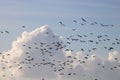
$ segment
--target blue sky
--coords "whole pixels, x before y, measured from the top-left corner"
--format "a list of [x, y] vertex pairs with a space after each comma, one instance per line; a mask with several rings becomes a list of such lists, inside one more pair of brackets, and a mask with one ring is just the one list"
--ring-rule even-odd
[[[53, 31], [59, 35], [66, 37], [67, 36], [70, 34], [75, 34], [79, 33], [84, 34], [88, 34], [88, 32], [93, 32], [97, 35], [98, 34], [108, 34], [113, 38], [115, 37], [120, 38], [120, 34], [119, 36], [120, 30], [120, 0], [0, 0], [0, 31], [3, 31], [7, 30], [11, 33], [9, 34], [0, 34], [0, 51], [10, 50], [12, 42], [16, 39], [17, 36], [20, 36], [23, 31], [31, 31], [36, 28], [45, 24], [49, 25], [53, 30]], [[88, 25], [79, 28], [76, 26], [81, 26], [78, 24], [73, 24], [73, 22], [72, 22], [74, 19], [80, 21], [80, 18], [83, 17], [89, 22], [93, 22], [95, 21], [106, 24], [112, 24], [116, 26], [117, 27], [109, 28], [93, 27], [92, 28]], [[72, 45], [77, 46], [73, 49], [79, 50], [79, 46], [78, 45], [88, 48], [90, 46], [75, 43]], [[66, 26], [67, 27], [62, 27], [59, 25], [59, 21], [63, 21], [63, 22]], [[71, 28], [76, 28], [79, 29], [75, 32], [71, 32]], [[109, 43], [104, 43], [97, 47], [101, 48], [99, 47], [106, 45], [109, 45]], [[97, 52], [99, 53], [103, 53], [105, 52], [100, 49], [101, 50]], [[22, 27], [20, 27], [24, 25], [27, 27], [24, 30]], [[116, 50], [120, 50], [119, 46], [117, 46]]]

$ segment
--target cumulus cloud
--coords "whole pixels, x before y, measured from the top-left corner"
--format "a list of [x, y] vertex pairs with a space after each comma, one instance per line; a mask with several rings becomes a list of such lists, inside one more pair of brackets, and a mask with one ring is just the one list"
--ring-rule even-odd
[[0, 80], [79, 80], [77, 79], [86, 80], [119, 80], [120, 78], [120, 53], [116, 51], [113, 51], [109, 53], [107, 58], [105, 59], [102, 58], [95, 54], [89, 55], [90, 54], [85, 54], [80, 51], [75, 53], [71, 51], [67, 51], [65, 50], [67, 46], [65, 41], [64, 38], [53, 33], [51, 29], [47, 26], [43, 26], [41, 27], [36, 29], [31, 32], [23, 32], [21, 36], [22, 37], [19, 37], [13, 42], [12, 47], [10, 50], [4, 53], [0, 54]]

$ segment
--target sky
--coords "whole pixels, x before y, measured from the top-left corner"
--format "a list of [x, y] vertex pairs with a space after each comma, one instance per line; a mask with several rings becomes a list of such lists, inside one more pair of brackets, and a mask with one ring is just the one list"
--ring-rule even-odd
[[[120, 23], [119, 25], [120, 18], [119, 13], [120, 15], [120, 1], [118, 0], [48, 0], [25, 0], [0, 0], [0, 30], [3, 31], [7, 30], [10, 31], [10, 35], [5, 35], [7, 34], [1, 35], [0, 33], [0, 42], [1, 46], [0, 47], [0, 51], [2, 51], [7, 50], [11, 48], [11, 44], [16, 38], [18, 36], [24, 31], [31, 31], [34, 29], [43, 25], [49, 25], [53, 29], [55, 33], [60, 35], [63, 36], [67, 35], [72, 32], [69, 30], [71, 27], [80, 26], [78, 25], [74, 25], [73, 22], [74, 18], [76, 20], [80, 20], [81, 17], [85, 18], [88, 22], [93, 22], [95, 21], [106, 24], [112, 24], [116, 26], [116, 28], [110, 28], [106, 29], [100, 28], [101, 29], [97, 28], [96, 27], [94, 31], [91, 27], [89, 29], [89, 25], [85, 26], [85, 28], [81, 28], [77, 31], [82, 32], [79, 30], [83, 30], [83, 32], [87, 33], [87, 31], [95, 32], [95, 33], [99, 32], [103, 33], [107, 32], [111, 34], [109, 35], [117, 36], [120, 37], [118, 34], [119, 33], [119, 29]], [[63, 21], [63, 23], [67, 26], [64, 28], [59, 25], [59, 21]], [[24, 26], [22, 25], [26, 26], [26, 29], [22, 29], [21, 26]], [[115, 31], [114, 35], [110, 33]]]
[[[69, 34], [73, 34], [70, 29], [73, 27], [80, 26], [77, 22], [77, 25], [73, 24], [73, 20], [80, 20], [81, 17], [85, 18], [88, 22], [98, 22], [106, 24], [112, 24], [116, 26], [116, 28], [96, 28], [97, 26], [93, 27], [95, 28], [88, 27], [91, 25], [85, 25], [83, 29], [83, 27], [79, 28], [78, 32], [84, 31], [81, 33], [87, 33], [88, 31], [93, 32], [96, 34], [102, 34], [100, 33], [107, 34], [105, 33], [115, 36], [120, 37], [118, 34], [120, 33], [119, 29], [120, 23], [119, 25], [120, 18], [119, 13], [120, 15], [120, 1], [118, 0], [76, 0], [53, 0], [29, 0], [0, 0], [0, 30], [3, 31], [7, 30], [10, 31], [10, 35], [4, 34], [0, 34], [0, 51], [6, 51], [10, 49], [11, 47], [12, 41], [14, 41], [18, 35], [19, 36], [24, 31], [31, 31], [34, 29], [43, 25], [49, 25], [53, 29], [56, 34], [67, 37]], [[59, 23], [60, 21], [64, 21], [63, 22], [66, 26], [65, 28], [60, 26]], [[26, 26], [25, 30], [21, 28], [21, 26]], [[78, 48], [74, 49], [77, 51], [80, 49]], [[96, 53], [101, 53], [102, 55], [102, 52], [98, 52]], [[114, 32], [116, 33], [111, 33]]]
[[[48, 0], [0, 0], [0, 52], [5, 54], [1, 55], [0, 57], [2, 60], [4, 55], [8, 55], [10, 52], [12, 56], [9, 60], [6, 61], [12, 61], [9, 63], [13, 65], [13, 69], [5, 69], [8, 70], [14, 73], [14, 69], [18, 70], [18, 77], [15, 75], [16, 78], [10, 80], [18, 79], [22, 75], [19, 75], [20, 74], [24, 74], [23, 79], [28, 80], [32, 79], [34, 80], [34, 75], [30, 79], [31, 74], [27, 75], [25, 75], [33, 70], [24, 71], [24, 69], [23, 69], [19, 71], [18, 68], [19, 67], [18, 65], [16, 69], [16, 64], [12, 63], [16, 58], [20, 57], [20, 59], [17, 59], [16, 62], [20, 63], [21, 59], [23, 59], [27, 56], [23, 54], [30, 49], [25, 49], [19, 46], [23, 43], [29, 44], [30, 45], [34, 45], [30, 43], [35, 40], [45, 40], [46, 43], [50, 44], [49, 42], [54, 40], [51, 38], [49, 38], [52, 34], [49, 35], [48, 38], [44, 37], [44, 29], [45, 31], [48, 29], [48, 32], [52, 33], [56, 36], [58, 37], [55, 41], [59, 41], [59, 37], [61, 42], [61, 36], [64, 43], [68, 46], [64, 48], [58, 53], [67, 54], [72, 54], [74, 58], [75, 57], [80, 55], [85, 57], [86, 53], [90, 55], [88, 60], [84, 66], [84, 64], [80, 65], [76, 60], [72, 63], [69, 65], [74, 65], [76, 64], [78, 66], [74, 66], [73, 72], [79, 70], [77, 69], [83, 70], [83, 74], [78, 73], [83, 76], [84, 74], [83, 80], [85, 80], [89, 78], [95, 80], [95, 76], [101, 80], [111, 80], [107, 77], [114, 74], [114, 72], [116, 73], [115, 76], [117, 80], [119, 78], [118, 74], [120, 74], [119, 69], [119, 68], [115, 69], [116, 71], [113, 72], [110, 71], [106, 68], [104, 73], [111, 73], [105, 76], [108, 76], [106, 77], [103, 76], [105, 75], [97, 75], [93, 76], [99, 68], [97, 67], [95, 63], [99, 64], [99, 62], [103, 65], [109, 67], [114, 67], [119, 65], [120, 39], [120, 15], [119, 17], [120, 11], [120, 0]], [[58, 72], [53, 75], [55, 80], [59, 78], [62, 80], [67, 79], [69, 79], [67, 75], [67, 77], [59, 77], [58, 73]], [[20, 53], [21, 57], [17, 55], [15, 57], [13, 53], [17, 53], [16, 51], [20, 51], [18, 54]], [[100, 56], [100, 58], [95, 59], [91, 58], [95, 55]], [[68, 72], [66, 71], [70, 71], [72, 70], [68, 70], [69, 66], [67, 66], [64, 73], [67, 74]], [[117, 62], [114, 62], [114, 57], [115, 59], [117, 55], [119, 57], [118, 58]], [[41, 34], [37, 35], [41, 38], [34, 37], [37, 32]], [[50, 58], [51, 63], [55, 63], [57, 67], [59, 65], [52, 61], [53, 59]], [[41, 26], [48, 25], [49, 28], [45, 28]], [[62, 57], [66, 57], [65, 55], [61, 55], [63, 56], [59, 59], [62, 60]], [[32, 54], [29, 56], [37, 57]], [[39, 31], [39, 27], [41, 31], [43, 28], [43, 32]], [[6, 64], [5, 64], [4, 65], [8, 67], [10, 66]], [[27, 66], [29, 65], [22, 65], [22, 67]], [[71, 52], [72, 53], [63, 52], [65, 51]], [[51, 76], [47, 75], [45, 75], [49, 78]], [[75, 79], [79, 79], [78, 75]], [[66, 60], [66, 59], [62, 61], [61, 62], [67, 61]], [[52, 53], [56, 53], [53, 50]], [[56, 55], [54, 58], [58, 58]], [[87, 68], [86, 65], [90, 65]], [[92, 74], [86, 74], [87, 72]], [[36, 60], [33, 64], [37, 62]], [[2, 72], [0, 75], [3, 75]], [[7, 60], [5, 59], [3, 62]], [[34, 73], [38, 73], [40, 72], [36, 72]], [[71, 79], [75, 77], [75, 76], [71, 78]], [[114, 79], [110, 77], [112, 80]], [[5, 70], [0, 69], [3, 71]], [[48, 56], [45, 57], [48, 58]], [[49, 69], [49, 67], [46, 68]], [[49, 30], [50, 27], [50, 32]], [[7, 73], [6, 71], [5, 74]]]

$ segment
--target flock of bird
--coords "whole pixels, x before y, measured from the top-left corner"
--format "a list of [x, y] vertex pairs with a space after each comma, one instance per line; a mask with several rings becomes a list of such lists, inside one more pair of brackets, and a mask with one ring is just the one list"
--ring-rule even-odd
[[[40, 42], [32, 43], [33, 45], [32, 46], [28, 44], [21, 44], [21, 47], [24, 49], [28, 49], [28, 51], [24, 52], [25, 57], [24, 57], [18, 61], [14, 61], [11, 63], [15, 65], [10, 65], [6, 67], [7, 66], [0, 66], [0, 68], [4, 70], [5, 69], [11, 69], [15, 67], [16, 67], [20, 70], [21, 70], [27, 67], [27, 69], [29, 69], [36, 68], [36, 67], [40, 69], [44, 67], [45, 66], [49, 67], [53, 72], [58, 73], [59, 73], [60, 76], [76, 76], [77, 74], [77, 73], [73, 71], [74, 67], [74, 64], [72, 63], [76, 62], [82, 65], [86, 64], [91, 56], [88, 54], [87, 54], [81, 59], [77, 59], [77, 57], [73, 56], [67, 56], [65, 60], [60, 60], [54, 59], [55, 54], [52, 52], [54, 52], [58, 53], [61, 49], [65, 49], [65, 51], [74, 51], [66, 47], [69, 45], [72, 45], [72, 42], [79, 42], [81, 44], [95, 44], [96, 46], [100, 44], [103, 44], [103, 42], [108, 42], [113, 46], [105, 46], [104, 49], [110, 51], [114, 49], [114, 46], [118, 45], [119, 47], [120, 43], [120, 39], [118, 38], [113, 39], [115, 40], [111, 40], [110, 36], [106, 34], [104, 35], [95, 35], [94, 33], [90, 33], [88, 34], [82, 34], [84, 35], [79, 34], [75, 35], [71, 34], [67, 37], [66, 36], [67, 41], [66, 43], [58, 41], [54, 41], [48, 44], [49, 43], [44, 42]], [[6, 53], [8, 54], [0, 53], [0, 63], [8, 64], [9, 62], [8, 58], [13, 55]], [[112, 27], [116, 25], [108, 25], [96, 22], [93, 22], [89, 24], [92, 25], [96, 25], [98, 24], [102, 26], [100, 27], [107, 27], [111, 26]], [[116, 64], [118, 65], [114, 65], [110, 67], [109, 66], [109, 70], [120, 70], [120, 64]], [[89, 52], [97, 50], [97, 47], [91, 47], [91, 48], [86, 50], [86, 49], [82, 48], [79, 50], [83, 51], [87, 51]], [[97, 63], [96, 65], [97, 65], [104, 70], [106, 67], [105, 65], [101, 63]], [[40, 53], [37, 53], [37, 55], [41, 57], [38, 57], [32, 56], [31, 50]], [[81, 23], [82, 26], [89, 22], [88, 21], [81, 17], [81, 21], [82, 19], [83, 23]], [[61, 21], [59, 22], [60, 26], [67, 26]], [[0, 31], [0, 33], [4, 33], [5, 32], [9, 34], [11, 32], [7, 31]], [[95, 38], [95, 40], [87, 38], [87, 37], [91, 36], [89, 37], [94, 36]], [[117, 63], [120, 59], [116, 57], [116, 58], [114, 59]], [[93, 80], [102, 80], [97, 78], [95, 78], [93, 76]], [[77, 20], [73, 20], [73, 23], [78, 23], [78, 21]], [[11, 76], [15, 76], [15, 74], [11, 73], [10, 74]], [[2, 77], [6, 77], [6, 74], [3, 74]], [[22, 26], [22, 28], [27, 28], [26, 26]], [[45, 78], [41, 78], [41, 80], [46, 80]], [[74, 31], [77, 29], [71, 29]], [[93, 56], [93, 58], [96, 58], [96, 56]], [[68, 70], [70, 71], [68, 72], [64, 72]], [[50, 60], [48, 59], [50, 56]], [[49, 35], [49, 33], [46, 34]], [[53, 38], [55, 38], [54, 36]], [[113, 41], [115, 42], [112, 42]]]
[[[94, 25], [97, 26], [95, 25], [100, 25], [100, 27], [112, 27], [116, 26], [112, 24], [110, 25], [107, 24], [96, 22], [97, 21], [93, 22], [88, 22], [85, 18], [81, 17], [79, 20], [75, 20], [75, 19], [71, 21], [74, 23], [78, 23], [83, 26], [87, 24], [94, 26]], [[62, 26], [66, 26], [64, 22], [60, 21], [59, 20], [59, 24]]]
[[[72, 22], [76, 24], [81, 24], [78, 26], [70, 29], [72, 30], [71, 33], [72, 34], [68, 34], [70, 35], [66, 37], [67, 43], [72, 45], [72, 42], [77, 42], [77, 44], [79, 43], [78, 42], [83, 45], [84, 44], [86, 46], [88, 46], [88, 44], [90, 45], [94, 45], [94, 47], [89, 46], [91, 47], [87, 49], [84, 49], [84, 47], [78, 45], [78, 47], [80, 47], [80, 50], [83, 51], [88, 52], [97, 51], [97, 47], [98, 49], [100, 45], [104, 45], [106, 46], [103, 47], [101, 48], [109, 51], [115, 50], [116, 49], [115, 46], [118, 46], [119, 48], [120, 44], [120, 38], [114, 37], [116, 38], [111, 37], [111, 35], [107, 34], [98, 34], [91, 32], [90, 33], [86, 32], [86, 34], [78, 33], [77, 31], [82, 28], [80, 27], [79, 29], [79, 26], [84, 26], [87, 25], [87, 26], [104, 27], [111, 28], [109, 27], [114, 27], [116, 26], [111, 24], [111, 25], [101, 23], [94, 21], [96, 22], [90, 22], [85, 19], [85, 18], [82, 17], [78, 20], [72, 20]], [[60, 21], [59, 23], [61, 27], [62, 26], [66, 27], [68, 26], [64, 26], [68, 24], [63, 23], [65, 22]], [[105, 44], [103, 43], [109, 43], [109, 45], [105, 45]], [[70, 50], [73, 51], [75, 50]]]
[[[80, 44], [89, 45], [87, 44], [91, 45], [91, 44], [96, 46], [94, 47], [89, 47], [91, 48], [87, 50], [87, 49], [82, 48], [79, 50], [84, 51], [88, 51], [89, 52], [97, 50], [98, 47], [99, 49], [99, 45], [106, 43], [109, 43], [110, 46], [106, 45], [102, 48], [109, 51], [111, 51], [115, 49], [114, 46], [120, 46], [120, 39], [119, 38], [115, 38], [113, 39], [109, 37], [111, 36], [107, 35], [95, 35], [92, 33], [91, 33], [87, 35], [84, 34], [84, 35], [77, 34], [79, 35], [71, 35], [67, 37], [66, 38], [68, 42], [66, 43], [71, 44], [73, 43], [71, 42], [79, 42]], [[90, 36], [91, 38], [91, 36], [95, 38], [94, 40], [90, 38], [87, 38]]]
[[[4, 31], [0, 31], [0, 34], [4, 34], [5, 33], [10, 34], [10, 31], [6, 30]], [[26, 26], [22, 26], [22, 28], [26, 28]]]
[[7, 31], [0, 31], [1, 34], [5, 33], [9, 34], [10, 32], [6, 30]]
[[[86, 54], [83, 58], [79, 59], [77, 59], [77, 57], [69, 55], [70, 56], [67, 56], [65, 60], [58, 60], [51, 57], [55, 57], [54, 56], [54, 53], [52, 52], [56, 51], [56, 53], [60, 51], [59, 50], [63, 49], [67, 46], [66, 45], [62, 43], [64, 42], [54, 42], [54, 41], [49, 44], [44, 42], [39, 42], [39, 44], [35, 43], [32, 43], [35, 45], [30, 46], [32, 45], [24, 44], [20, 46], [26, 49], [27, 47], [28, 51], [24, 52], [24, 55], [25, 57], [17, 61], [14, 61], [11, 63], [15, 65], [10, 65], [6, 67], [4, 66], [0, 67], [4, 70], [4, 69], [8, 69], [8, 68], [10, 69], [16, 67], [20, 70], [21, 70], [27, 67], [29, 69], [36, 68], [40, 70], [42, 68], [46, 66], [54, 72], [57, 73], [59, 73], [60, 76], [75, 76], [78, 74], [72, 70], [75, 68], [73, 66], [75, 65], [72, 63], [77, 62], [81, 65], [82, 65], [86, 64], [89, 60], [90, 56], [89, 54]], [[8, 64], [9, 62], [8, 58], [13, 55], [9, 54], [4, 54], [0, 53], [0, 55], [2, 55], [0, 59], [0, 63]], [[114, 65], [108, 68], [111, 70], [114, 70], [118, 69], [119, 71], [120, 67], [120, 64], [116, 64], [118, 65]], [[37, 58], [33, 56], [32, 55], [31, 50], [35, 52], [40, 52], [36, 54], [40, 57], [38, 58]], [[107, 66], [103, 66], [105, 65], [101, 63], [97, 63], [98, 67], [101, 66], [99, 67], [103, 69]], [[118, 62], [119, 58], [116, 57], [114, 60], [117, 62]], [[46, 59], [48, 58], [50, 57], [52, 58], [52, 60]], [[3, 73], [2, 77], [6, 77], [5, 73], [4, 75]], [[95, 80], [101, 80], [97, 78], [94, 78], [96, 79], [92, 79]], [[16, 75], [11, 73], [10, 75], [12, 76]], [[69, 72], [66, 72], [64, 71], [69, 70]], [[93, 58], [96, 58], [96, 56], [93, 56]], [[45, 80], [45, 78], [40, 79], [43, 80]], [[85, 77], [87, 76], [86, 74]]]

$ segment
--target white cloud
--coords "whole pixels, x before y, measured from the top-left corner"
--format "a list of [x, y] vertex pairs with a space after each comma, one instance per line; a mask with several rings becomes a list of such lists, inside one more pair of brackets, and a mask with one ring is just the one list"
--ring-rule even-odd
[[108, 54], [108, 58], [104, 59], [100, 58], [99, 56], [94, 54], [92, 55], [84, 54], [81, 52], [74, 53], [70, 51], [65, 51], [65, 48], [66, 46], [63, 38], [54, 34], [51, 29], [47, 26], [43, 26], [31, 32], [23, 32], [21, 37], [18, 37], [16, 41], [13, 42], [12, 49], [0, 55], [0, 79], [3, 80], [42, 80], [43, 77], [46, 80], [79, 80], [77, 79], [86, 80], [119, 80], [120, 78], [120, 53], [116, 51], [111, 52]]

